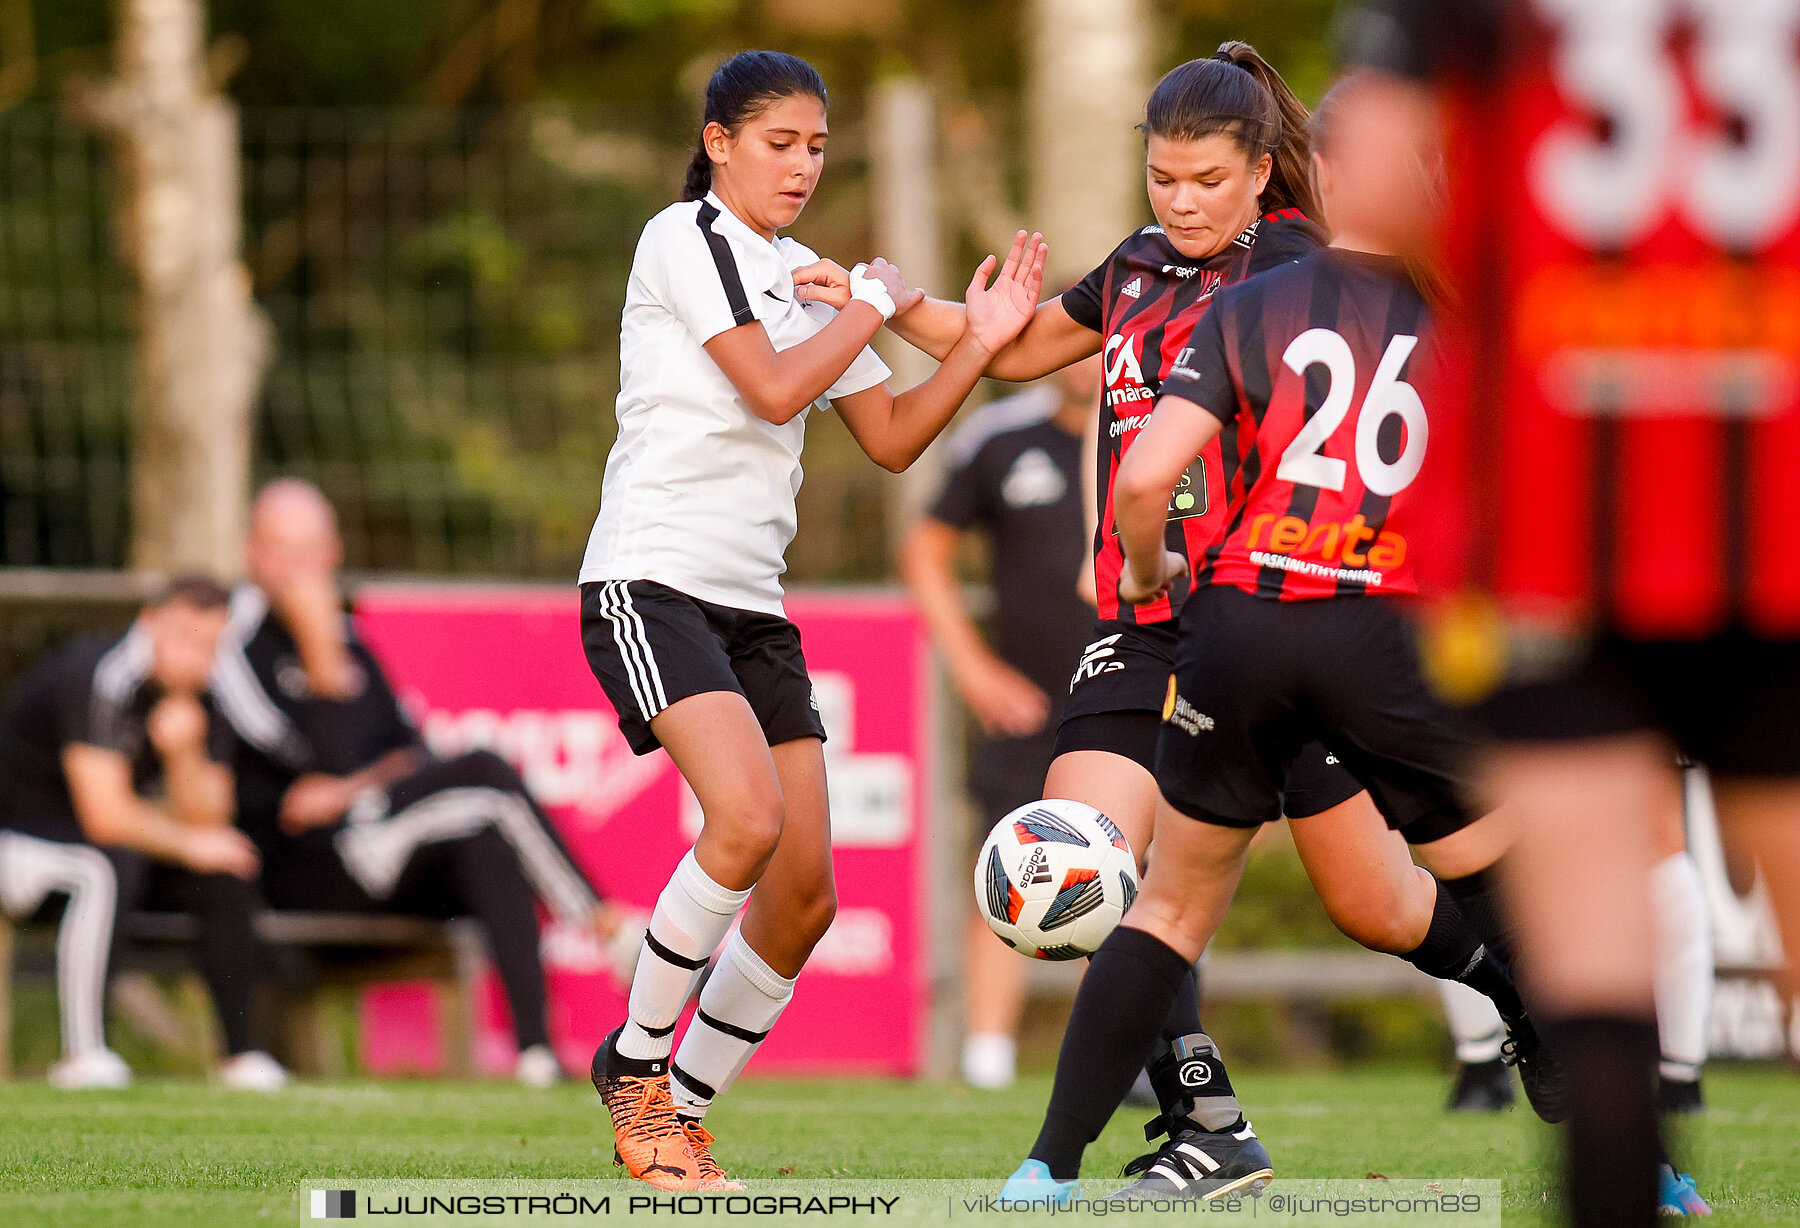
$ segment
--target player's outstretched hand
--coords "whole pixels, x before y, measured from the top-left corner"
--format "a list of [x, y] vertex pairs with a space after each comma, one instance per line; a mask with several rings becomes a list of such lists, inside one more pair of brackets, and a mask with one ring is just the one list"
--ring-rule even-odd
[[1160, 573], [1155, 583], [1141, 585], [1134, 579], [1132, 569], [1128, 566], [1123, 569], [1118, 584], [1118, 597], [1124, 604], [1143, 605], [1166, 595], [1174, 583], [1189, 573], [1189, 563], [1184, 555], [1175, 551], [1163, 550]]
[[803, 301], [818, 302], [842, 311], [851, 299], [849, 271], [833, 260], [822, 259], [792, 271], [795, 296]]
[[991, 287], [988, 283], [998, 263], [991, 255], [977, 269], [965, 296], [967, 330], [989, 354], [997, 353], [1017, 337], [1033, 317], [1039, 300], [1048, 248], [1041, 235], [1019, 231]]

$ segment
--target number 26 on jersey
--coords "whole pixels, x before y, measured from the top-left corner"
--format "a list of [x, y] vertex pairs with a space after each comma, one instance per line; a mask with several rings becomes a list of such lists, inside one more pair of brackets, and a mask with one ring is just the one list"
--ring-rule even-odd
[[[1400, 373], [1419, 342], [1416, 335], [1397, 335], [1389, 342], [1356, 415], [1354, 459], [1362, 484], [1375, 496], [1394, 496], [1412, 483], [1421, 471], [1428, 440], [1428, 422], [1423, 402], [1416, 388], [1400, 379]], [[1325, 455], [1322, 448], [1350, 415], [1357, 381], [1356, 358], [1344, 336], [1329, 328], [1313, 328], [1294, 338], [1282, 356], [1285, 366], [1304, 378], [1310, 367], [1323, 366], [1329, 381], [1323, 401], [1284, 451], [1275, 476], [1281, 480], [1342, 492], [1349, 472], [1346, 460]], [[1389, 418], [1398, 418], [1403, 426], [1403, 441], [1394, 460], [1385, 459], [1380, 445], [1383, 427]]]

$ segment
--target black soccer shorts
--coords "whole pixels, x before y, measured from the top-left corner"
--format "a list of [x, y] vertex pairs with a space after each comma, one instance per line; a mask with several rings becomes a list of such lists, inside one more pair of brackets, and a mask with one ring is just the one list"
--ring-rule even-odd
[[1412, 843], [1427, 843], [1459, 830], [1477, 817], [1468, 809], [1466, 781], [1476, 744], [1423, 681], [1412, 625], [1391, 599], [1363, 596], [1282, 602], [1258, 598], [1235, 588], [1216, 586], [1198, 590], [1181, 611], [1182, 635], [1158, 746], [1157, 779], [1164, 796], [1174, 808], [1197, 819], [1226, 826], [1251, 827], [1280, 817], [1287, 775], [1310, 742], [1322, 742], [1349, 775], [1366, 787], [1390, 826]]
[[1610, 635], [1574, 647], [1568, 656], [1529, 678], [1516, 678], [1471, 710], [1484, 731], [1502, 743], [1560, 743], [1655, 731], [1669, 734], [1681, 754], [1722, 776], [1773, 779], [1800, 777], [1800, 641], [1765, 639], [1739, 627], [1699, 641], [1636, 641]]
[[745, 696], [771, 746], [802, 737], [826, 738], [805, 662], [798, 629], [783, 617], [707, 603], [650, 580], [588, 582], [581, 585], [581, 629], [587, 660], [618, 715], [619, 727], [636, 754], [647, 754], [661, 746], [648, 722], [680, 699], [711, 691], [732, 691]]
[[[1071, 680], [1070, 697], [1056, 735], [1054, 755], [1081, 750], [1099, 750], [1129, 758], [1154, 774], [1162, 720], [1170, 700], [1170, 684], [1181, 639], [1176, 621], [1143, 624], [1101, 620]], [[1362, 791], [1362, 787], [1320, 744], [1308, 745], [1284, 774], [1283, 814], [1296, 818], [1310, 817], [1343, 803]]]

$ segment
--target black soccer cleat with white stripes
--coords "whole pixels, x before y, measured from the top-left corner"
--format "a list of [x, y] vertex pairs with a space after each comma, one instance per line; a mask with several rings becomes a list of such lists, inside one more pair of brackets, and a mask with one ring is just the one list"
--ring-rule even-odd
[[1240, 1120], [1234, 1128], [1217, 1132], [1198, 1129], [1190, 1120], [1178, 1119], [1170, 1129], [1165, 1118], [1153, 1120], [1147, 1134], [1161, 1126], [1169, 1133], [1168, 1141], [1158, 1150], [1127, 1163], [1122, 1175], [1138, 1177], [1134, 1183], [1108, 1197], [1117, 1198], [1162, 1199], [1177, 1198], [1209, 1200], [1235, 1195], [1258, 1195], [1273, 1178], [1272, 1160], [1247, 1120]]

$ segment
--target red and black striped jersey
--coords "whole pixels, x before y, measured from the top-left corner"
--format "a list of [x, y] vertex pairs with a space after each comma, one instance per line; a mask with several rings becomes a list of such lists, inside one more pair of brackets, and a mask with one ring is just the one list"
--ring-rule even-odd
[[1606, 628], [1644, 639], [1698, 639], [1737, 623], [1767, 637], [1800, 638], [1800, 270], [1800, 36], [1792, 4], [1586, 6], [1551, 0], [1381, 0], [1350, 27], [1355, 58], [1441, 84], [1451, 121], [1449, 255], [1468, 323], [1458, 413], [1446, 416], [1440, 452], [1457, 472], [1433, 518], [1447, 548], [1427, 551], [1431, 582], [1483, 593], [1514, 617]]
[[[1116, 599], [1123, 559], [1114, 523], [1113, 481], [1126, 449], [1149, 419], [1165, 373], [1219, 288], [1317, 252], [1324, 239], [1320, 229], [1296, 210], [1285, 210], [1260, 217], [1224, 251], [1202, 262], [1182, 256], [1158, 226], [1145, 227], [1121, 243], [1104, 263], [1061, 297], [1070, 318], [1103, 336], [1104, 375], [1096, 478], [1098, 520], [1094, 545], [1099, 617], [1143, 624], [1170, 620], [1186, 592], [1137, 608]], [[1216, 533], [1221, 472], [1216, 448], [1196, 460], [1169, 507], [1168, 547], [1194, 556]]]
[[1195, 560], [1195, 584], [1230, 585], [1267, 599], [1298, 600], [1377, 593], [1416, 593], [1411, 542], [1417, 497], [1413, 489], [1425, 461], [1429, 436], [1425, 396], [1418, 381], [1434, 382], [1436, 362], [1426, 303], [1397, 260], [1332, 248], [1220, 293], [1163, 381], [1163, 395], [1192, 401], [1225, 423], [1217, 442], [1223, 465], [1223, 516], [1219, 531]]

